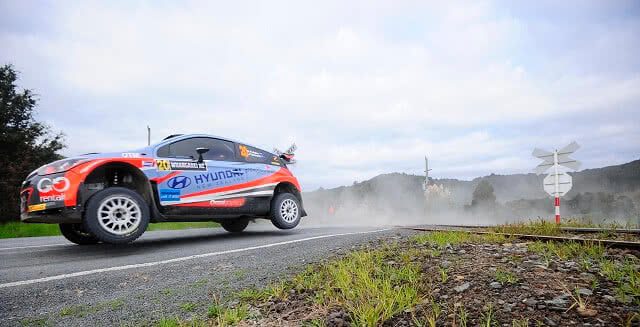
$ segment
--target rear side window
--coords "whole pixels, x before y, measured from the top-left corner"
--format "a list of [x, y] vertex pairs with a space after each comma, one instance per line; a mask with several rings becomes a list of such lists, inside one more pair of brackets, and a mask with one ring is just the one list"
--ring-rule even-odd
[[282, 165], [278, 157], [266, 151], [257, 148], [242, 144], [238, 144], [237, 147], [238, 160], [251, 163], [263, 163], [275, 165]]
[[158, 149], [157, 154], [159, 157], [172, 158], [190, 158], [194, 160], [198, 158], [197, 148], [207, 148], [210, 150], [207, 153], [203, 154], [203, 159], [207, 160], [230, 161], [235, 161], [235, 155], [234, 144], [231, 142], [217, 139], [207, 138], [191, 138], [164, 145]]

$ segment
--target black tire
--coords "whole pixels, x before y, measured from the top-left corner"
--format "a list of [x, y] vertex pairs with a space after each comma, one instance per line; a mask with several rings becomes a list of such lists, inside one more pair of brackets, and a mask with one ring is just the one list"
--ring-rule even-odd
[[232, 219], [220, 222], [221, 226], [227, 231], [233, 233], [239, 233], [245, 230], [249, 223], [249, 219], [240, 218], [238, 219]]
[[97, 244], [99, 241], [96, 236], [89, 232], [84, 229], [83, 224], [59, 224], [59, 227], [62, 234], [66, 239], [76, 244], [83, 245]]
[[[271, 203], [271, 220], [274, 226], [280, 229], [291, 229], [297, 226], [301, 218], [301, 209], [300, 203], [296, 196], [290, 193], [280, 193], [274, 197]], [[283, 206], [287, 206], [292, 210], [288, 211]], [[289, 212], [292, 216], [285, 217]]]
[[[105, 243], [116, 244], [125, 244], [133, 241], [143, 234], [147, 227], [150, 219], [150, 214], [148, 206], [142, 197], [136, 191], [121, 187], [110, 187], [97, 193], [89, 199], [85, 213], [84, 222], [85, 229], [93, 234], [101, 241]], [[140, 222], [134, 223], [130, 226], [126, 226], [124, 232], [122, 229], [117, 231], [115, 229], [109, 230], [109, 226], [116, 226], [108, 219], [116, 219], [116, 215], [120, 220], [120, 216], [129, 217], [137, 217]], [[131, 204], [131, 208], [124, 205], [119, 207], [123, 214], [120, 211], [110, 214], [103, 212], [103, 222], [106, 227], [101, 224], [98, 217], [98, 211], [104, 203], [105, 207], [102, 210], [118, 210], [116, 209], [109, 209], [105, 206], [110, 202], [114, 204], [114, 200], [116, 204], [121, 203]], [[109, 208], [118, 207], [117, 205]], [[134, 210], [130, 212], [126, 210]]]

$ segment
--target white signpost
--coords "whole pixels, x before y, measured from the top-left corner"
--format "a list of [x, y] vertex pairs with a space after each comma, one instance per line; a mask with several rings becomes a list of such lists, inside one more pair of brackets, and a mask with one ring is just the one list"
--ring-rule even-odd
[[555, 220], [558, 225], [560, 222], [560, 197], [564, 196], [572, 187], [572, 177], [565, 172], [558, 172], [559, 165], [575, 170], [579, 169], [580, 162], [569, 157], [569, 155], [579, 149], [579, 145], [574, 141], [560, 150], [555, 150], [551, 152], [541, 149], [535, 148], [532, 154], [536, 157], [545, 160], [535, 168], [536, 173], [539, 174], [546, 172], [548, 169], [553, 167], [553, 172], [545, 177], [543, 184], [544, 190], [550, 195], [555, 197]]

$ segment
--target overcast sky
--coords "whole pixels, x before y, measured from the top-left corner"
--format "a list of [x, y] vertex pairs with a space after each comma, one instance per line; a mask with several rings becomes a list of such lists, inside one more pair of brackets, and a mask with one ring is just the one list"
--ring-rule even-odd
[[39, 96], [39, 118], [67, 135], [66, 155], [137, 148], [146, 145], [146, 124], [151, 125], [153, 142], [173, 133], [208, 133], [240, 140], [272, 150], [273, 146], [285, 148], [294, 140], [298, 145], [296, 172], [305, 190], [349, 184], [389, 172], [423, 173], [423, 155], [429, 155], [433, 177], [475, 178], [486, 174], [530, 173], [538, 161], [530, 155], [534, 147], [553, 149], [575, 140], [583, 146], [575, 155], [588, 168], [623, 163], [640, 158], [640, 1], [507, 1], [503, 2], [395, 1], [259, 1], [179, 1], [0, 1], [0, 64], [11, 63], [21, 74], [20, 85], [34, 90]]

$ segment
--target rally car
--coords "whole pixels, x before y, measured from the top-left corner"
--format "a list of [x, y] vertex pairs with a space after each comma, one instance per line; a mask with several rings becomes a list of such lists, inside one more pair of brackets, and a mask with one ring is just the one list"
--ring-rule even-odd
[[170, 135], [160, 143], [132, 151], [102, 154], [93, 153], [65, 159], [46, 165], [29, 174], [21, 188], [21, 221], [31, 223], [58, 223], [62, 234], [70, 241], [78, 244], [113, 243], [128, 243], [139, 237], [151, 222], [216, 221], [227, 231], [235, 233], [243, 231], [251, 220], [258, 218], [270, 219], [278, 229], [293, 229], [305, 214], [298, 182], [286, 165], [293, 161], [293, 147], [283, 153], [272, 153], [243, 143], [204, 134]]

